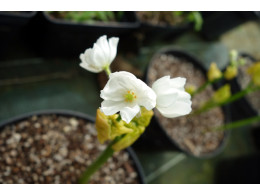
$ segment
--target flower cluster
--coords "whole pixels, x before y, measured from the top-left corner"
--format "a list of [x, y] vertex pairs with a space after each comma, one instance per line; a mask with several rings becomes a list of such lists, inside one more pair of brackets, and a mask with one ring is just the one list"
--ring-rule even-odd
[[109, 79], [103, 90], [101, 90], [100, 96], [104, 101], [102, 102], [100, 110], [107, 116], [113, 115], [119, 112], [122, 120], [129, 124], [135, 116], [141, 116], [141, 107], [145, 107], [149, 111], [156, 107], [163, 116], [171, 118], [189, 114], [191, 111], [191, 96], [185, 91], [184, 86], [186, 82], [186, 78], [176, 78], [172, 79], [168, 76], [163, 77], [154, 82], [151, 88], [142, 81], [129, 72], [122, 71], [113, 73], [110, 74], [109, 67], [116, 55], [118, 39], [113, 37], [108, 40], [106, 36], [101, 36], [91, 49], [87, 49], [84, 54], [79, 55], [82, 62], [80, 66], [92, 72], [100, 72], [104, 70], [108, 73]]

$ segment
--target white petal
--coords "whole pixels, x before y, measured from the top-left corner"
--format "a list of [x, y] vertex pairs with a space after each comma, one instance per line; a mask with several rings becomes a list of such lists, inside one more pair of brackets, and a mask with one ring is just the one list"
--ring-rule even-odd
[[96, 45], [97, 49], [99, 49], [101, 51], [103, 60], [104, 62], [104, 64], [109, 65], [111, 64], [110, 57], [110, 53], [111, 53], [109, 45], [107, 38], [107, 36], [105, 35], [101, 37], [97, 40]]
[[137, 105], [131, 108], [132, 107], [124, 107], [120, 112], [120, 113], [122, 120], [123, 120], [127, 123], [129, 123], [140, 111], [140, 107]]
[[156, 105], [160, 107], [167, 107], [174, 103], [177, 99], [178, 97], [178, 93], [177, 91], [173, 89], [174, 90], [167, 90], [164, 94], [158, 95], [157, 99], [156, 100]]
[[112, 84], [109, 84], [111, 85], [107, 85], [102, 91], [101, 89], [100, 97], [105, 100], [106, 100], [123, 101], [124, 99], [125, 89], [119, 87], [122, 87], [120, 86], [115, 86], [114, 88]]
[[186, 80], [185, 78], [177, 77], [179, 78], [170, 79], [170, 76], [166, 76], [159, 79], [153, 84], [152, 88], [155, 92], [157, 96], [156, 103], [156, 107], [161, 113], [163, 116], [171, 118], [175, 117], [185, 115], [191, 112], [191, 100], [190, 102], [191, 96], [186, 91], [185, 93], [184, 87]]
[[114, 59], [117, 53], [117, 47], [119, 40], [119, 38], [115, 37], [113, 37], [109, 39], [110, 54], [109, 58], [110, 62], [111, 63]]
[[170, 76], [165, 76], [157, 80], [153, 83], [152, 88], [155, 92], [156, 94], [160, 94], [163, 93], [170, 88]]
[[[137, 89], [137, 101], [140, 106], [144, 106], [147, 110], [149, 110], [153, 109], [156, 105], [156, 95], [153, 90], [149, 87], [147, 86], [143, 86], [141, 89], [143, 90]], [[142, 84], [139, 84], [139, 86], [142, 86]]]
[[183, 100], [181, 101], [177, 101], [169, 107], [157, 107], [157, 108], [163, 116], [170, 118], [172, 118], [185, 115], [190, 113], [191, 111], [191, 101], [189, 100]]
[[122, 78], [127, 77], [134, 79], [137, 79], [134, 75], [128, 72], [124, 71], [118, 71], [120, 72], [115, 72], [110, 74], [109, 77], [111, 79], [115, 77], [124, 77]]
[[105, 55], [105, 54], [102, 49], [103, 48], [101, 48], [96, 44], [94, 44], [93, 51], [93, 56], [92, 58], [95, 63], [95, 65], [103, 68], [104, 66], [108, 65], [108, 60]]
[[124, 102], [117, 101], [105, 100], [101, 103], [101, 108], [100, 108], [102, 112], [106, 115], [112, 115], [120, 111], [121, 109], [122, 111], [122, 108], [126, 106]]
[[101, 72], [103, 69], [97, 66], [93, 66], [93, 62], [91, 65], [89, 61], [90, 60], [86, 60], [86, 55], [82, 54], [80, 54], [80, 58], [82, 62], [80, 64], [81, 67], [89, 71], [96, 73]]
[[170, 81], [171, 87], [176, 88], [182, 90], [184, 90], [184, 86], [186, 82], [186, 78], [178, 77], [176, 78], [170, 79]]

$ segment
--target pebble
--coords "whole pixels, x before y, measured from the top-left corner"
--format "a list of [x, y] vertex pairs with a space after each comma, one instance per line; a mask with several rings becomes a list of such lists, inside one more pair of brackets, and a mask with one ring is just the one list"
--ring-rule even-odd
[[17, 155], [17, 151], [15, 150], [11, 150], [10, 154], [12, 157], [16, 157]]
[[78, 122], [75, 118], [71, 118], [69, 121], [70, 123], [73, 127], [77, 127], [79, 123]]
[[41, 127], [40, 123], [36, 123], [35, 122], [34, 127], [38, 129], [39, 128]]
[[72, 127], [70, 126], [65, 126], [63, 129], [64, 132], [67, 133], [71, 131], [72, 129]]

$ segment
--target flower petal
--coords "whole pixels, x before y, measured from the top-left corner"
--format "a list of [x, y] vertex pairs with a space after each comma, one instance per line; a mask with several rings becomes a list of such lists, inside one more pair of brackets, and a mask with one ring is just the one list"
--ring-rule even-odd
[[120, 113], [122, 120], [123, 120], [127, 123], [129, 123], [140, 111], [140, 107], [137, 105], [131, 108], [132, 107], [125, 107], [121, 109]]
[[166, 76], [156, 80], [152, 86], [152, 88], [157, 96], [156, 103], [156, 107], [161, 113], [163, 116], [171, 118], [175, 117], [180, 116], [187, 114], [191, 112], [191, 100], [190, 102], [191, 96], [186, 91], [185, 93], [184, 87], [186, 80], [185, 78], [177, 77], [179, 78], [170, 79], [170, 76]]
[[80, 54], [80, 58], [82, 62], [80, 64], [81, 67], [89, 71], [97, 73], [102, 71], [103, 70], [102, 67], [97, 66], [93, 65], [94, 63], [92, 61], [92, 56], [91, 58], [92, 53], [92, 49], [87, 49], [84, 54]]
[[178, 92], [176, 90], [172, 89], [173, 90], [168, 89], [164, 94], [162, 94], [157, 98], [156, 105], [160, 107], [167, 107], [174, 103], [177, 99], [178, 95]]
[[101, 103], [101, 108], [100, 108], [102, 112], [106, 115], [112, 115], [120, 111], [121, 109], [122, 111], [122, 108], [126, 106], [124, 102], [117, 101], [105, 100]]
[[186, 82], [186, 78], [178, 77], [176, 78], [170, 79], [170, 83], [171, 87], [181, 90], [183, 90], [184, 92], [184, 89], [185, 91], [184, 86]]
[[164, 92], [164, 91], [169, 89], [170, 81], [170, 76], [165, 76], [157, 80], [153, 83], [152, 88], [155, 92], [156, 94], [160, 94]]
[[95, 73], [100, 72], [106, 67], [109, 66], [115, 57], [117, 52], [117, 46], [119, 39], [120, 38], [113, 37], [108, 40], [106, 35], [102, 36], [94, 43], [93, 48], [90, 48], [86, 50], [83, 54], [80, 54], [80, 57], [81, 61], [80, 66], [90, 71]]
[[185, 115], [190, 113], [191, 111], [191, 101], [189, 100], [179, 100], [175, 102], [175, 103], [168, 107], [157, 107], [157, 108], [163, 116], [170, 118], [172, 118]]
[[119, 38], [115, 37], [113, 37], [109, 39], [110, 54], [109, 59], [110, 63], [113, 61], [117, 53], [117, 47], [119, 40]]

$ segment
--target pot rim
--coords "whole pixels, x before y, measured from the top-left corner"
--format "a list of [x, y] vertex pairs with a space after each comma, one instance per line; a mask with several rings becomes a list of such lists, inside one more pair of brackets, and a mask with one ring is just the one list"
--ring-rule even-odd
[[22, 18], [30, 18], [34, 17], [37, 13], [37, 11], [21, 11], [18, 13], [13, 13], [9, 11], [1, 11], [0, 14], [0, 16], [5, 16], [15, 18], [19, 18], [17, 17]]
[[140, 23], [138, 22], [136, 17], [134, 16], [135, 17], [135, 21], [133, 22], [128, 22], [130, 21], [124, 22], [108, 22], [110, 23], [104, 22], [100, 22], [92, 24], [84, 23], [82, 23], [72, 22], [60, 19], [53, 18], [49, 16], [50, 15], [45, 12], [47, 11], [42, 11], [42, 14], [46, 20], [50, 23], [57, 25], [65, 25], [73, 27], [78, 26], [82, 27], [97, 28], [128, 28], [135, 29], [139, 27], [140, 25]]
[[[21, 121], [25, 120], [33, 116], [51, 115], [54, 114], [60, 116], [69, 116], [74, 117], [88, 121], [94, 123], [95, 121], [95, 119], [93, 117], [81, 112], [71, 110], [61, 109], [45, 109], [47, 110], [43, 110], [35, 111], [19, 115], [6, 120], [0, 123], [0, 133], [2, 132], [4, 127], [13, 123], [17, 123]], [[133, 160], [134, 166], [138, 174], [138, 178], [140, 182], [140, 184], [144, 184], [148, 183], [146, 181], [144, 172], [141, 164], [136, 154], [132, 148], [130, 147], [129, 147], [125, 149], [129, 154], [131, 159]]]
[[[196, 68], [200, 69], [203, 73], [205, 76], [207, 71], [202, 62], [201, 62], [192, 55], [189, 53], [181, 49], [172, 46], [168, 46], [161, 49], [157, 52], [154, 54], [149, 63], [145, 72], [145, 82], [148, 83], [148, 77], [149, 71], [152, 65], [152, 63], [156, 57], [162, 54], [175, 55], [178, 57], [180, 57], [184, 58], [189, 61], [193, 63]], [[153, 119], [158, 125], [160, 130], [169, 142], [171, 143], [172, 147], [174, 146], [178, 148], [179, 150], [184, 152], [190, 156], [202, 159], [205, 159], [214, 157], [221, 153], [226, 146], [228, 142], [231, 132], [230, 130], [226, 131], [224, 131], [224, 135], [218, 147], [214, 151], [198, 156], [195, 155], [188, 150], [181, 148], [177, 142], [172, 138], [171, 138], [160, 123], [158, 118], [157, 118], [154, 114]], [[223, 122], [227, 123], [232, 120], [231, 119], [230, 114], [230, 110], [228, 105], [226, 105], [221, 107], [223, 113], [225, 118]], [[216, 90], [219, 86], [220, 85], [213, 85], [213, 88]]]

